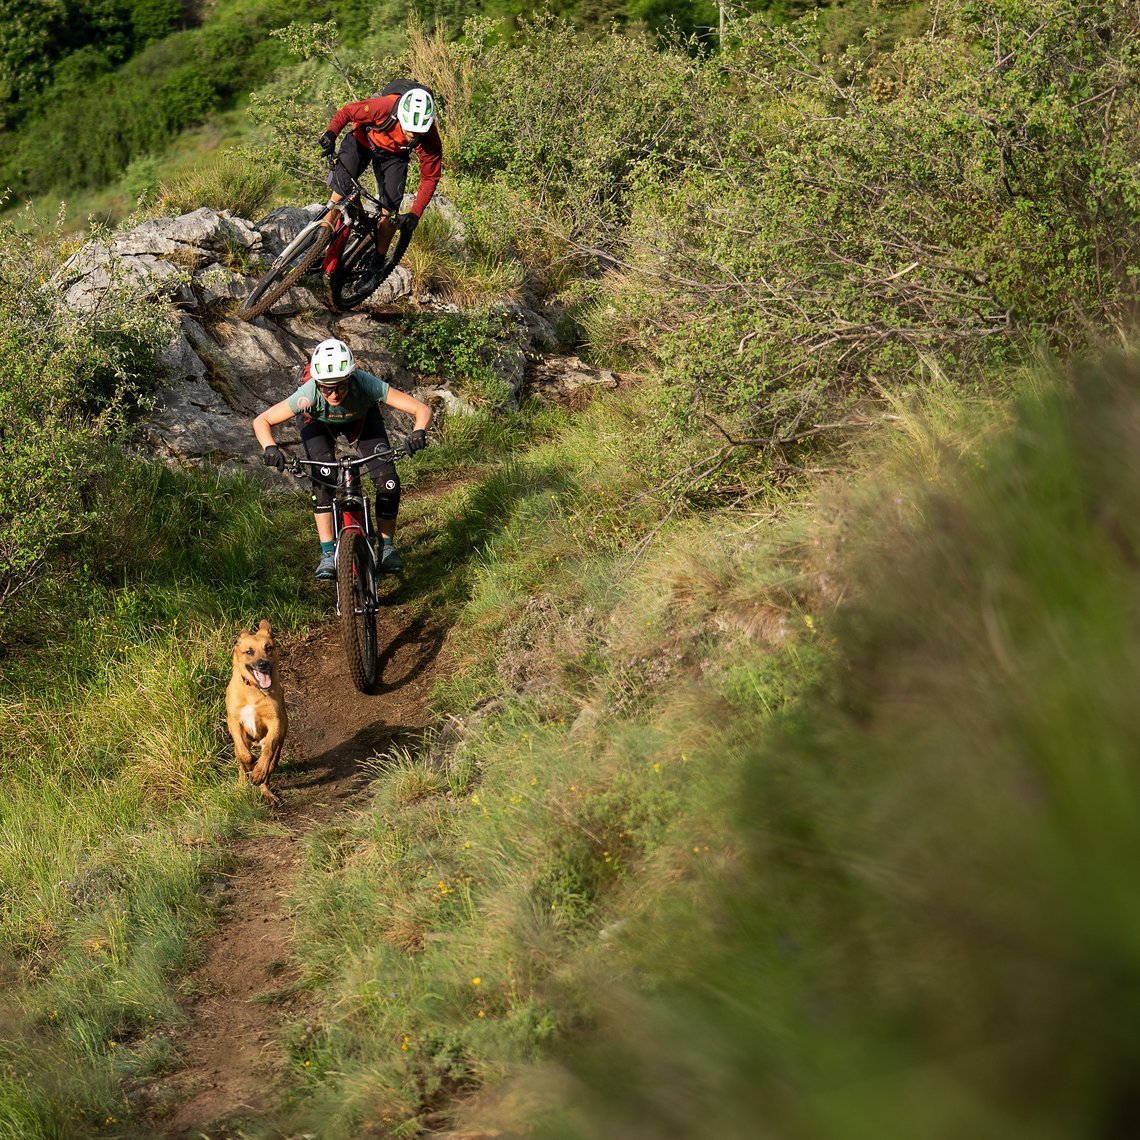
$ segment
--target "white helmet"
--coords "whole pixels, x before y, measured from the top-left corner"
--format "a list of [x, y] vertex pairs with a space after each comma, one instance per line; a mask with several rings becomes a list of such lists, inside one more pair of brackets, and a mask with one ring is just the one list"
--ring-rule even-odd
[[342, 340], [331, 338], [319, 343], [313, 350], [310, 361], [310, 374], [316, 381], [327, 381], [340, 379], [351, 375], [356, 367], [354, 355], [350, 347]]
[[400, 97], [396, 110], [398, 121], [404, 131], [419, 134], [427, 132], [433, 124], [435, 115], [435, 104], [431, 93], [421, 87], [413, 87]]

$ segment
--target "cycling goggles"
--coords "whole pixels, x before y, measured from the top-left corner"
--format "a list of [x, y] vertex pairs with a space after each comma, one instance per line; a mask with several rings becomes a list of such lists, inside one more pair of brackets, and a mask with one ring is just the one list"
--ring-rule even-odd
[[342, 395], [347, 392], [349, 385], [349, 381], [346, 377], [345, 379], [333, 382], [323, 382], [317, 381], [316, 386], [319, 391], [324, 394], [337, 394]]

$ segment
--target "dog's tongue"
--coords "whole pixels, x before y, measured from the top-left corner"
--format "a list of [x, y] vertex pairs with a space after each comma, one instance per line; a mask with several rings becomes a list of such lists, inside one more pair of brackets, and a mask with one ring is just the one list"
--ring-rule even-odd
[[252, 671], [255, 681], [261, 689], [268, 689], [272, 684], [272, 679], [271, 674], [255, 669]]

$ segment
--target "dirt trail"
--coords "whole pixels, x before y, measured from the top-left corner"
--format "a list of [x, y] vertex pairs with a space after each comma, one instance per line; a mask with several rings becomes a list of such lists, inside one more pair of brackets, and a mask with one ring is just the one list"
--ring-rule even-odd
[[273, 786], [284, 802], [255, 834], [233, 845], [234, 869], [213, 884], [223, 897], [222, 919], [203, 949], [203, 961], [190, 977], [185, 1008], [191, 1023], [173, 1039], [185, 1066], [150, 1094], [154, 1136], [225, 1139], [240, 1135], [238, 1121], [263, 1114], [279, 1100], [278, 1082], [286, 1058], [280, 1035], [284, 1023], [304, 1013], [303, 1005], [288, 993], [298, 974], [291, 947], [292, 921], [286, 903], [303, 864], [305, 835], [336, 818], [368, 804], [368, 781], [359, 764], [399, 738], [417, 733], [427, 725], [426, 706], [444, 633], [412, 623], [397, 605], [380, 612], [380, 645], [387, 646], [382, 693], [369, 698], [350, 684], [336, 626], [323, 627], [302, 641], [282, 640], [282, 666], [291, 729]]

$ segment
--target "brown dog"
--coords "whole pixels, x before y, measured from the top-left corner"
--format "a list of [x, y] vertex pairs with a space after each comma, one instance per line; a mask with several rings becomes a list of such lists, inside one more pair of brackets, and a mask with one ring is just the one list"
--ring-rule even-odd
[[[272, 804], [279, 804], [280, 800], [269, 787], [269, 780], [279, 760], [287, 729], [287, 717], [282, 687], [277, 676], [277, 655], [272, 630], [268, 622], [262, 619], [256, 631], [242, 630], [234, 647], [232, 673], [226, 692], [227, 723], [239, 765], [239, 785], [251, 780]], [[255, 767], [251, 747], [260, 741], [260, 754]]]

